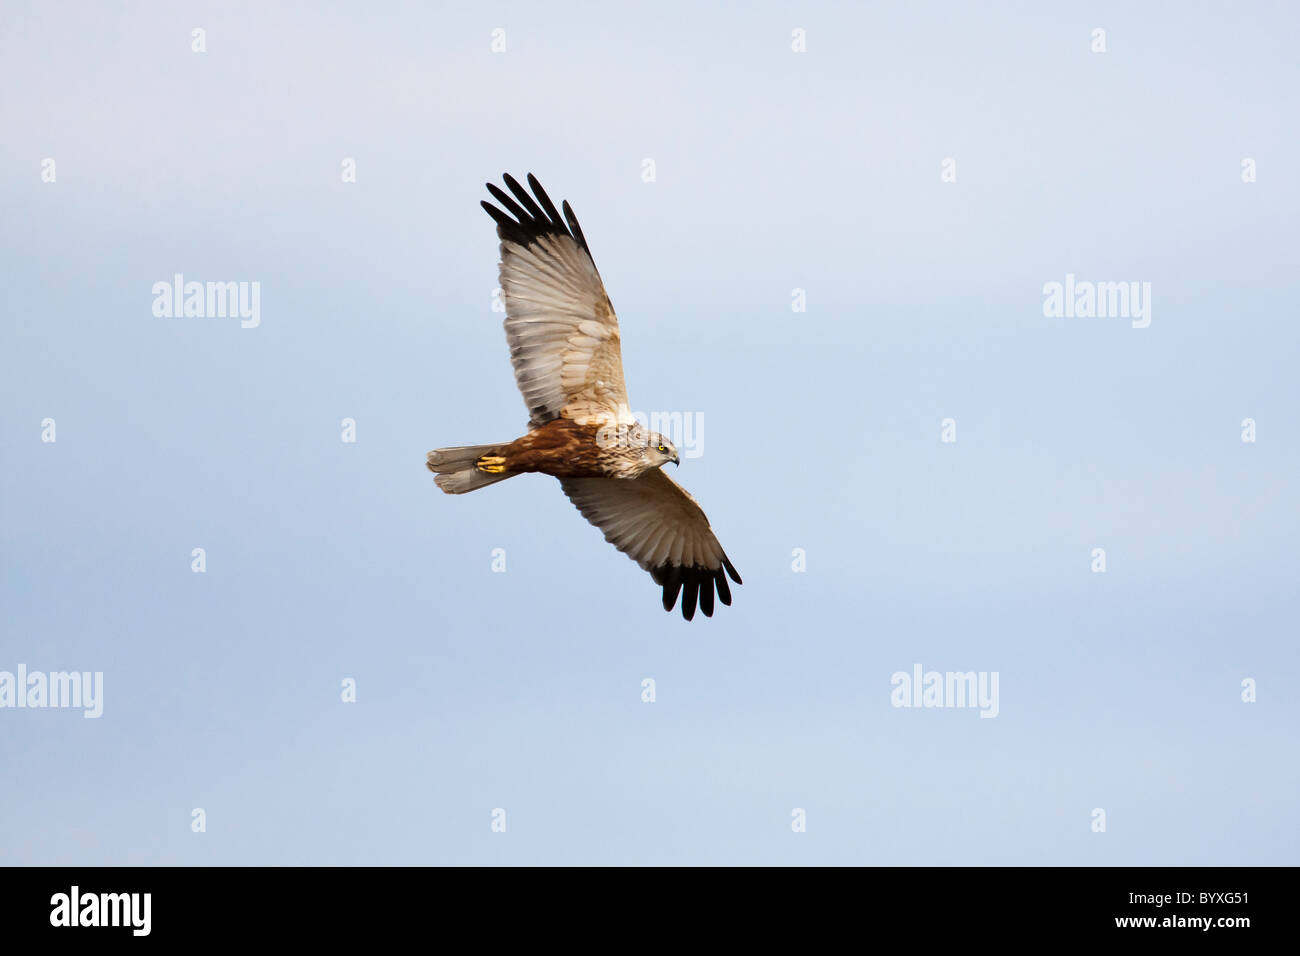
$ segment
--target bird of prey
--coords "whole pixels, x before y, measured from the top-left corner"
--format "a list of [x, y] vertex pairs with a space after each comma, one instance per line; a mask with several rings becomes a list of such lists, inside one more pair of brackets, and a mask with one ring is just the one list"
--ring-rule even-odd
[[694, 498], [661, 469], [668, 461], [680, 466], [678, 451], [668, 438], [641, 425], [631, 413], [624, 383], [618, 321], [577, 220], [568, 202], [563, 202], [563, 218], [534, 175], [527, 176], [532, 195], [507, 173], [503, 179], [513, 196], [490, 182], [486, 187], [501, 208], [484, 200], [481, 205], [496, 222], [500, 246], [499, 278], [507, 316], [504, 324], [516, 380], [530, 414], [527, 434], [511, 442], [437, 449], [428, 453], [427, 466], [444, 493], [463, 494], [529, 471], [557, 477], [565, 494], [611, 544], [637, 562], [662, 588], [662, 606], [671, 613], [680, 593], [682, 614], [689, 622], [698, 606], [707, 617], [713, 615], [715, 591], [722, 604], [732, 604], [727, 575], [738, 585], [742, 582]]

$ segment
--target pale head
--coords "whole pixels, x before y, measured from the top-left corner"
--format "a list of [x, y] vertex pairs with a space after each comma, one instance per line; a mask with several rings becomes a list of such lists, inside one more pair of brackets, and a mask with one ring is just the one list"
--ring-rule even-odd
[[670, 461], [680, 466], [680, 458], [674, 443], [664, 435], [636, 424], [627, 429], [626, 436], [628, 450], [638, 459], [642, 470], [662, 466]]
[[669, 462], [679, 466], [680, 460], [676, 447], [667, 437], [655, 432], [650, 432], [646, 448], [646, 458], [652, 467], [660, 467]]

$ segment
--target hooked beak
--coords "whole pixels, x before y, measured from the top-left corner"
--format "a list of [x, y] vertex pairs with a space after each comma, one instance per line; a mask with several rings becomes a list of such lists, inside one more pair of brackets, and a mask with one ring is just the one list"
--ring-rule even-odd
[[671, 460], [673, 464], [679, 467], [680, 463], [679, 457], [675, 454]]

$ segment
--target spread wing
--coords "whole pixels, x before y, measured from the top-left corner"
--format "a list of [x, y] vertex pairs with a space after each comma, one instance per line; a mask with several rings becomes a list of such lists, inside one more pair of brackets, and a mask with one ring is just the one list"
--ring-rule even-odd
[[727, 574], [738, 584], [743, 583], [711, 529], [706, 516], [693, 497], [659, 468], [652, 468], [637, 479], [595, 478], [560, 479], [563, 490], [587, 520], [603, 531], [606, 539], [652, 574], [655, 581], [663, 587], [663, 607], [671, 612], [681, 592], [683, 617], [692, 620], [697, 604], [707, 617], [714, 611], [714, 589], [723, 604], [732, 604]]
[[533, 174], [526, 177], [536, 199], [508, 174], [503, 177], [514, 198], [490, 182], [486, 187], [505, 211], [484, 200], [481, 204], [497, 223], [501, 257], [499, 277], [507, 315], [505, 326], [517, 383], [528, 407], [532, 428], [562, 416], [584, 424], [632, 424], [623, 376], [618, 322], [579, 225], [567, 200], [563, 205], [563, 219]]

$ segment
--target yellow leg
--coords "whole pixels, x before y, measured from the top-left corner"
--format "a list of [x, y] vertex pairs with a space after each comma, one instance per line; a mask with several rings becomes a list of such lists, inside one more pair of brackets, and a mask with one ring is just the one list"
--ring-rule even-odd
[[475, 463], [476, 468], [482, 472], [490, 474], [500, 474], [506, 472], [505, 463], [505, 458], [497, 456], [482, 456]]

